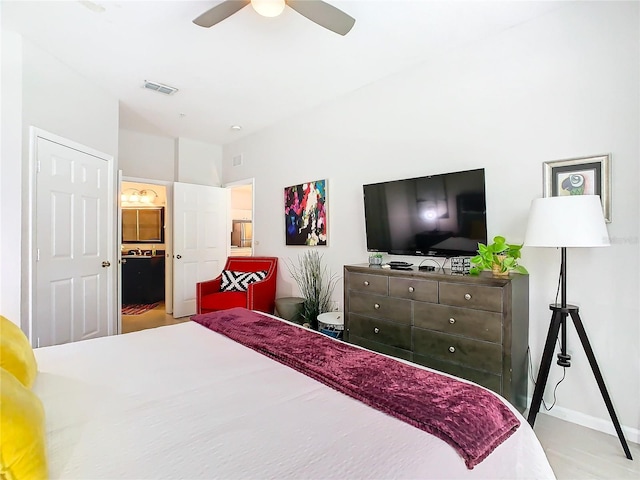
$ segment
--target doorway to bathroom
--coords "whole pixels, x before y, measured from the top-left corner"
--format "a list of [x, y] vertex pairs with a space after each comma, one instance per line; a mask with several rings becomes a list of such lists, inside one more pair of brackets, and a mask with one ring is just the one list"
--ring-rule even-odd
[[168, 203], [166, 186], [154, 183], [123, 181], [121, 185], [121, 233], [120, 237], [121, 259], [121, 334], [165, 324], [174, 323], [167, 307], [167, 289], [168, 270], [167, 245], [169, 241], [166, 228], [169, 216], [167, 210]]

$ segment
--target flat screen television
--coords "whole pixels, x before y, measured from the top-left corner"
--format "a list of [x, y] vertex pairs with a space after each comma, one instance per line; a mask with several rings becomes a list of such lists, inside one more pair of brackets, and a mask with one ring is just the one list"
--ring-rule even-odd
[[475, 255], [479, 242], [487, 244], [485, 180], [484, 169], [471, 170], [363, 185], [367, 250], [371, 252], [386, 252], [390, 254], [445, 257]]

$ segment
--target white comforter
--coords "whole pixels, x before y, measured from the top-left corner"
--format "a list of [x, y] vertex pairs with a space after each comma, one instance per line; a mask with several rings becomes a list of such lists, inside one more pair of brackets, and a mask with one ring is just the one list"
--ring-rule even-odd
[[252, 479], [313, 478], [317, 479], [456, 478], [555, 478], [534, 432], [520, 415], [521, 428], [474, 469], [468, 471], [462, 458], [446, 443], [409, 425], [370, 408], [264, 356], [190, 321], [182, 324], [36, 350], [39, 372], [34, 389], [45, 405], [51, 478], [79, 479]]

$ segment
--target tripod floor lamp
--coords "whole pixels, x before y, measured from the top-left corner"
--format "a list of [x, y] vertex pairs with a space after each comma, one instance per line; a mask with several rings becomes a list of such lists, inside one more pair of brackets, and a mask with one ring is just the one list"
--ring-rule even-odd
[[567, 354], [566, 339], [567, 317], [570, 316], [587, 357], [623, 449], [627, 458], [632, 459], [631, 454], [605, 385], [591, 346], [579, 314], [579, 308], [566, 302], [567, 281], [566, 276], [566, 249], [576, 247], [596, 247], [609, 245], [609, 238], [604, 219], [600, 197], [596, 195], [577, 195], [571, 196], [539, 198], [532, 201], [524, 244], [533, 247], [553, 247], [561, 249], [561, 302], [549, 305], [552, 312], [551, 320], [528, 417], [529, 424], [533, 427], [541, 403], [551, 364], [556, 342], [560, 334], [560, 351], [557, 362], [560, 366], [569, 367], [571, 357]]

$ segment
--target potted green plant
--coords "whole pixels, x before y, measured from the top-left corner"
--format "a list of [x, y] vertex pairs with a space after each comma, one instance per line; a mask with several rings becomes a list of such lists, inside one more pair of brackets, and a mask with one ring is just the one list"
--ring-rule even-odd
[[493, 243], [485, 245], [481, 243], [478, 244], [478, 255], [471, 258], [472, 267], [470, 269], [469, 273], [473, 275], [477, 275], [484, 270], [491, 270], [496, 275], [507, 275], [513, 271], [523, 274], [529, 274], [525, 267], [518, 264], [521, 257], [521, 251], [522, 245], [508, 244], [504, 236], [494, 236]]
[[289, 261], [287, 266], [290, 274], [299, 287], [301, 295], [304, 299], [301, 315], [308, 324], [314, 329], [318, 329], [318, 323], [317, 318], [319, 314], [330, 311], [331, 298], [337, 282], [338, 278], [335, 274], [331, 274], [327, 266], [322, 264], [322, 256], [316, 250], [306, 252], [302, 255], [298, 257], [298, 262], [295, 264]]
[[370, 253], [369, 258], [369, 264], [372, 265], [381, 265], [383, 260], [383, 255], [380, 253]]

